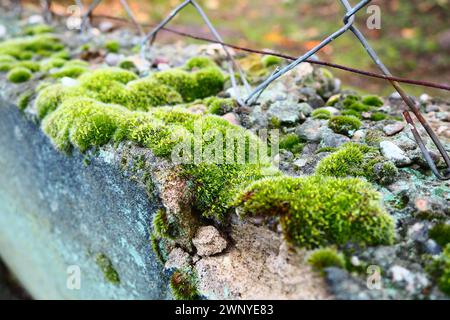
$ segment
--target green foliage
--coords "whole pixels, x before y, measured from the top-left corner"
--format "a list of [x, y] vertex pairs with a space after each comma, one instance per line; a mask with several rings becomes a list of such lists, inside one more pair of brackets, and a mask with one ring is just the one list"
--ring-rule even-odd
[[448, 244], [450, 243], [450, 224], [439, 223], [441, 224], [437, 224], [430, 229], [429, 234], [430, 238], [431, 238], [437, 242], [440, 246], [444, 247]]
[[312, 117], [315, 119], [320, 119], [327, 120], [331, 118], [332, 117], [332, 113], [328, 110], [323, 108], [321, 108], [314, 110], [312, 113]]
[[279, 146], [280, 149], [284, 149], [290, 151], [294, 154], [299, 154], [303, 149], [304, 145], [298, 135], [294, 134], [287, 134], [280, 139]]
[[35, 72], [40, 71], [40, 64], [34, 61], [20, 61], [14, 64], [14, 68], [18, 67], [22, 67], [27, 69], [31, 71], [31, 72]]
[[197, 289], [197, 284], [198, 280], [193, 270], [178, 270], [173, 273], [170, 280], [169, 284], [173, 295], [175, 299], [180, 300], [195, 300], [199, 299], [199, 293]]
[[312, 248], [331, 245], [343, 245], [348, 242], [354, 242], [367, 245], [389, 244], [393, 242], [394, 230], [393, 219], [382, 209], [380, 194], [374, 190], [368, 182], [355, 178], [334, 178], [317, 176], [301, 177], [302, 178], [284, 177], [266, 179], [255, 182], [239, 194], [235, 202], [244, 216], [256, 216], [279, 217], [285, 238], [293, 244], [301, 247]]
[[210, 97], [205, 99], [204, 98], [203, 102], [208, 108], [208, 112], [212, 114], [219, 115], [223, 115], [233, 110], [235, 106], [235, 102], [233, 99], [227, 98], [227, 99], [215, 97]]
[[441, 255], [433, 260], [430, 265], [427, 266], [427, 270], [432, 276], [436, 280], [440, 290], [450, 296], [450, 244], [447, 244], [443, 251]]
[[120, 62], [118, 66], [119, 67], [126, 70], [133, 71], [133, 72], [138, 69], [137, 68], [133, 61], [128, 60], [124, 60]]
[[29, 103], [29, 101], [33, 95], [35, 93], [31, 90], [28, 90], [24, 92], [18, 97], [17, 104], [18, 108], [22, 111], [26, 109]]
[[215, 68], [218, 66], [211, 60], [209, 58], [200, 56], [201, 57], [194, 57], [189, 60], [184, 66], [183, 69], [188, 70], [186, 71], [191, 71], [196, 69]]
[[323, 249], [318, 249], [311, 253], [308, 259], [308, 263], [316, 270], [321, 272], [325, 269], [331, 267], [337, 267], [343, 269], [345, 268], [345, 259], [343, 254], [337, 252], [337, 250], [333, 248], [321, 248]]
[[121, 284], [120, 283], [120, 278], [111, 261], [105, 254], [101, 253], [96, 255], [96, 264], [97, 264], [104, 275], [105, 279], [111, 283], [115, 285]]
[[330, 152], [330, 153], [334, 152], [338, 150], [338, 148], [334, 147], [322, 147], [322, 148], [317, 149], [315, 153], [317, 154], [326, 152]]
[[361, 113], [357, 111], [352, 109], [347, 109], [349, 110], [345, 110], [340, 113], [344, 116], [353, 116], [359, 119], [361, 119], [362, 118]]
[[397, 175], [398, 171], [394, 164], [393, 164], [382, 157], [378, 150], [363, 144], [350, 143], [346, 143], [335, 152], [320, 161], [316, 168], [316, 174], [327, 176], [342, 177], [352, 176], [355, 177], [364, 177], [369, 180], [378, 182], [382, 184], [390, 183]]
[[366, 105], [375, 107], [379, 107], [383, 106], [384, 102], [383, 101], [380, 97], [373, 95], [369, 95], [362, 98], [362, 103]]
[[40, 67], [41, 67], [42, 71], [46, 72], [54, 68], [59, 68], [63, 66], [67, 62], [65, 59], [59, 58], [50, 58], [43, 60]]
[[386, 119], [387, 117], [388, 116], [384, 113], [380, 112], [376, 112], [371, 115], [371, 120], [374, 121], [381, 121]]
[[55, 52], [60, 50], [64, 47], [57, 38], [56, 36], [49, 34], [44, 34], [40, 35], [32, 36], [28, 37], [16, 38], [4, 41], [0, 43], [0, 55], [9, 55], [14, 57], [20, 60], [29, 60], [36, 54], [43, 56], [50, 55]]
[[155, 214], [153, 220], [153, 229], [159, 237], [167, 238], [170, 239], [173, 237], [171, 233], [171, 226], [167, 215], [165, 210], [163, 209], [159, 209]]
[[365, 142], [369, 145], [378, 148], [380, 143], [383, 139], [384, 135], [382, 131], [376, 130], [368, 130], [366, 133], [365, 138]]
[[105, 47], [109, 52], [114, 53], [118, 53], [120, 49], [120, 43], [118, 41], [114, 40], [110, 40], [105, 43]]
[[346, 109], [353, 110], [357, 112], [366, 112], [370, 110], [370, 106], [364, 104], [358, 101], [359, 102], [354, 102], [347, 107], [346, 108]]
[[350, 135], [355, 131], [359, 129], [362, 125], [362, 123], [358, 118], [351, 116], [333, 116], [329, 121], [328, 125], [330, 129], [337, 133], [346, 135]]
[[30, 36], [34, 35], [45, 34], [54, 32], [53, 26], [52, 28], [51, 26], [44, 24], [35, 24], [37, 25], [32, 25], [25, 28], [24, 30], [24, 34]]
[[283, 59], [276, 56], [266, 55], [261, 58], [261, 62], [264, 67], [267, 68], [274, 66], [279, 65], [283, 62]]
[[32, 74], [30, 70], [26, 68], [22, 67], [15, 67], [9, 71], [7, 75], [7, 78], [10, 82], [15, 83], [20, 83], [28, 81], [32, 76]]
[[86, 67], [73, 65], [74, 66], [65, 66], [56, 71], [51, 73], [51, 77], [54, 78], [62, 78], [64, 77], [77, 78], [89, 70]]

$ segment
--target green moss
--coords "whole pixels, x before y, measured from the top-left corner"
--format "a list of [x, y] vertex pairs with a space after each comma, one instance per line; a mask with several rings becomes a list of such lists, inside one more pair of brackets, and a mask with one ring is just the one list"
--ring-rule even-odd
[[199, 56], [201, 57], [196, 57], [192, 58], [184, 65], [183, 69], [190, 71], [198, 69], [202, 69], [214, 67], [218, 67], [217, 66], [213, 61], [206, 57], [203, 57]]
[[128, 60], [124, 60], [120, 62], [118, 66], [119, 67], [123, 69], [128, 70], [134, 72], [138, 69], [137, 68], [133, 61]]
[[88, 71], [89, 70], [85, 67], [79, 66], [65, 66], [56, 71], [51, 73], [51, 77], [54, 78], [62, 78], [64, 77], [77, 78]]
[[198, 280], [194, 272], [190, 270], [188, 271], [184, 271], [178, 270], [173, 273], [170, 280], [170, 286], [173, 295], [175, 299], [180, 300], [194, 300], [199, 299], [199, 294], [197, 288], [197, 284]]
[[370, 110], [370, 106], [367, 105], [360, 102], [354, 102], [344, 108], [347, 108], [345, 109], [353, 110], [357, 112], [366, 112]]
[[312, 117], [315, 119], [320, 119], [327, 120], [331, 118], [332, 117], [332, 113], [329, 110], [321, 108], [319, 109], [317, 109], [312, 112]]
[[351, 116], [334, 116], [329, 120], [328, 127], [337, 133], [346, 135], [350, 135], [355, 131], [359, 129], [362, 125], [362, 123], [358, 118]]
[[57, 38], [56, 36], [49, 34], [43, 34], [41, 35], [32, 36], [28, 37], [16, 38], [10, 40], [4, 41], [0, 43], [0, 54], [5, 55], [9, 55], [14, 57], [20, 60], [30, 60], [33, 56], [33, 54], [46, 55], [50, 55], [55, 52], [60, 50], [64, 47]]
[[450, 224], [439, 223], [441, 224], [437, 224], [430, 229], [429, 234], [430, 238], [431, 238], [437, 242], [440, 246], [444, 247], [448, 244], [450, 243]]
[[380, 112], [376, 112], [371, 115], [371, 120], [374, 121], [381, 121], [386, 119], [387, 117], [388, 116], [384, 113]]
[[356, 95], [348, 95], [344, 97], [341, 96], [340, 99], [340, 101], [343, 107], [344, 108], [348, 108], [353, 104], [360, 101], [361, 99], [361, 97]]
[[21, 61], [14, 64], [14, 67], [23, 67], [31, 71], [31, 72], [35, 72], [40, 71], [40, 64], [34, 61]]
[[319, 148], [315, 153], [317, 154], [327, 152], [331, 152], [331, 153], [336, 151], [339, 149], [335, 147], [322, 147], [324, 148]]
[[129, 93], [130, 100], [126, 104], [130, 109], [147, 111], [152, 107], [159, 106], [181, 104], [183, 100], [180, 94], [171, 87], [161, 84], [151, 77], [147, 77], [134, 81], [130, 82], [127, 86]]
[[432, 276], [436, 281], [441, 291], [450, 296], [450, 244], [447, 244], [443, 251], [443, 253], [433, 261], [427, 268], [427, 270]]
[[334, 106], [340, 101], [341, 97], [341, 95], [337, 94], [338, 95], [334, 95], [330, 97], [327, 101], [326, 105], [329, 106]]
[[350, 143], [346, 143], [335, 152], [320, 161], [316, 168], [316, 174], [327, 176], [342, 177], [352, 176], [355, 177], [364, 177], [371, 181], [375, 181], [381, 184], [389, 184], [398, 175], [398, 171], [394, 164], [383, 158], [377, 149], [362, 144]]
[[279, 148], [287, 150], [293, 153], [294, 154], [300, 154], [303, 149], [304, 145], [299, 137], [295, 134], [288, 134], [281, 138], [279, 144]]
[[9, 71], [13, 68], [14, 64], [15, 63], [7, 62], [0, 62], [0, 72], [5, 72]]
[[254, 183], [244, 190], [237, 198], [235, 205], [241, 208], [243, 216], [256, 216], [279, 217], [282, 229], [286, 239], [293, 244], [301, 247], [312, 248], [331, 245], [343, 245], [348, 242], [355, 242], [360, 244], [371, 245], [388, 244], [392, 243], [394, 234], [394, 226], [392, 218], [388, 215], [382, 207], [380, 194], [371, 188], [370, 184], [359, 179], [353, 178], [332, 178], [315, 176], [301, 178], [283, 177], [266, 179]]
[[153, 224], [152, 222], [154, 232], [160, 237], [165, 238], [172, 239], [173, 237], [171, 224], [165, 210], [163, 209], [159, 209], [155, 214], [153, 220]]
[[266, 55], [261, 58], [261, 62], [264, 67], [267, 68], [274, 66], [279, 65], [283, 62], [283, 59], [276, 56]]
[[32, 90], [28, 90], [24, 92], [18, 97], [17, 104], [18, 108], [22, 111], [26, 109], [28, 106], [30, 100], [34, 93]]
[[0, 54], [0, 63], [12, 63], [10, 64], [17, 62], [17, 59], [12, 56], [5, 54]]
[[345, 259], [343, 253], [338, 253], [336, 249], [332, 248], [324, 248], [322, 249], [318, 249], [311, 253], [308, 259], [308, 263], [316, 270], [322, 272], [327, 268], [332, 267], [337, 267], [345, 270]]
[[70, 53], [66, 50], [62, 50], [57, 52], [56, 52], [50, 56], [52, 57], [50, 58], [59, 59], [69, 60], [71, 57]]
[[369, 145], [378, 148], [381, 141], [383, 140], [384, 136], [383, 132], [378, 130], [368, 130], [366, 133], [365, 138], [365, 142]]
[[24, 29], [24, 34], [29, 36], [34, 35], [36, 35], [50, 33], [54, 32], [54, 28], [48, 25], [44, 24], [39, 24], [35, 25], [29, 26]]
[[114, 53], [118, 53], [120, 49], [120, 43], [118, 41], [114, 40], [110, 40], [105, 43], [105, 48], [110, 52]]
[[67, 62], [65, 59], [59, 58], [48, 58], [50, 59], [46, 59], [41, 62], [41, 67], [42, 71], [46, 72], [54, 68], [59, 68], [63, 66]]
[[32, 76], [32, 74], [30, 70], [26, 68], [22, 67], [15, 67], [9, 71], [7, 75], [7, 78], [10, 82], [15, 83], [20, 83], [28, 81]]
[[375, 107], [379, 107], [383, 106], [384, 102], [383, 101], [380, 97], [372, 95], [370, 95], [362, 98], [362, 103], [366, 105]]
[[101, 253], [96, 255], [96, 264], [97, 264], [104, 275], [105, 280], [106, 280], [115, 285], [116, 285], [120, 284], [120, 280], [119, 275], [115, 269], [111, 261], [105, 254]]
[[203, 102], [208, 108], [208, 112], [212, 114], [219, 115], [223, 115], [233, 110], [235, 106], [235, 101], [232, 99], [227, 99], [215, 97], [211, 97], [204, 99]]
[[352, 109], [347, 109], [349, 110], [345, 110], [340, 113], [344, 116], [353, 116], [359, 119], [362, 119], [362, 117], [361, 113]]

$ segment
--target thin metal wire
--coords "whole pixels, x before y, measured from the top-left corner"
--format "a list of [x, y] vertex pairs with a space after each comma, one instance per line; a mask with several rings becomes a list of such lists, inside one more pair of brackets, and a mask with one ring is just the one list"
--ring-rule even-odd
[[[213, 36], [218, 42], [223, 42], [221, 37], [203, 10], [195, 0], [186, 0], [178, 6], [150, 32], [142, 39], [141, 46], [141, 55], [144, 60], [148, 49], [147, 43], [150, 43], [150, 47], [153, 44], [159, 31], [165, 27], [176, 15], [189, 5], [192, 5], [199, 14]], [[226, 46], [222, 45], [222, 47], [228, 59], [228, 67], [233, 88], [237, 97], [238, 103], [242, 104], [244, 103], [240, 96], [235, 75], [235, 69], [238, 71], [240, 78], [246, 89], [249, 93], [251, 91], [251, 87], [247, 81], [246, 77], [243, 71], [236, 62]]]
[[[441, 180], [446, 180], [450, 179], [450, 159], [448, 154], [437, 136], [431, 127], [421, 113], [419, 108], [416, 104], [413, 99], [411, 99], [397, 82], [390, 80], [391, 83], [400, 95], [405, 103], [414, 114], [424, 128], [436, 147], [443, 158], [447, 167], [446, 171], [442, 175], [438, 170], [436, 165], [425, 145], [408, 111], [404, 110], [403, 114], [412, 131], [414, 137], [424, 157], [430, 168], [436, 177]], [[350, 30], [357, 38], [374, 62], [385, 75], [389, 76], [393, 75], [382, 62], [367, 40], [357, 27], [351, 25]], [[352, 10], [348, 0], [340, 0], [349, 13]], [[347, 14], [344, 18], [344, 24], [348, 19]]]
[[[329, 62], [312, 59], [306, 59], [305, 62], [337, 69], [369, 77], [385, 80], [390, 80], [413, 85], [426, 87], [449, 91], [450, 91], [450, 85], [440, 83], [436, 83], [428, 81], [415, 80], [399, 77], [392, 76], [390, 77], [385, 75], [367, 71]], [[214, 39], [188, 33], [167, 27], [165, 27], [160, 30], [197, 40], [223, 45], [227, 47], [241, 51], [264, 55], [270, 55], [293, 61], [297, 59], [296, 57], [273, 51], [261, 50], [239, 46], [224, 42], [220, 42]], [[92, 19], [106, 19], [116, 21], [122, 23], [130, 24], [130, 21], [123, 18], [102, 14], [92, 15], [91, 14]], [[142, 24], [143, 27], [154, 28], [156, 25], [148, 24]], [[55, 16], [65, 17], [66, 15], [53, 12]]]
[[367, 4], [372, 0], [362, 0], [359, 4], [349, 11], [346, 16], [348, 16], [348, 20], [343, 27], [338, 30], [325, 39], [319, 44], [305, 54], [301, 56], [296, 60], [287, 66], [283, 68], [278, 72], [269, 77], [264, 81], [252, 92], [250, 94], [245, 101], [246, 103], [251, 105], [256, 102], [255, 98], [258, 93], [265, 90], [271, 83], [279, 78], [312, 56], [320, 50], [342, 35], [348, 30], [350, 29], [353, 24], [354, 20], [354, 15]]

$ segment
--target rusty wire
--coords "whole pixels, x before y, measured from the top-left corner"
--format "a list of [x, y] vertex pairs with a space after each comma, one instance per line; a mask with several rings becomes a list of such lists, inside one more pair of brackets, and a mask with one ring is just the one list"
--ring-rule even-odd
[[[407, 109], [403, 113], [405, 119], [412, 131], [414, 137], [425, 159], [433, 173], [438, 179], [445, 180], [450, 179], [450, 159], [448, 154], [437, 136], [421, 113], [419, 108], [413, 99], [407, 95], [405, 91], [400, 86], [399, 82], [425, 86], [446, 90], [450, 90], [449, 85], [430, 83], [419, 81], [394, 77], [387, 68], [381, 61], [364, 36], [354, 25], [354, 15], [373, 0], [362, 0], [356, 5], [353, 8], [347, 0], [340, 0], [341, 4], [345, 7], [346, 13], [343, 20], [344, 26], [325, 39], [318, 45], [299, 58], [286, 57], [294, 62], [281, 69], [278, 69], [252, 91], [244, 102], [249, 105], [255, 103], [260, 94], [274, 81], [303, 62], [307, 61], [313, 63], [325, 65], [368, 76], [388, 80], [396, 90], [409, 108], [415, 115], [435, 145], [444, 160], [447, 167], [446, 171], [442, 173], [438, 170], [436, 165], [425, 145]], [[355, 36], [378, 67], [382, 71], [383, 75], [376, 74], [352, 68], [317, 61], [310, 58], [317, 52], [348, 31], [351, 31]], [[233, 47], [237, 49], [243, 49], [257, 53], [262, 53], [258, 50], [255, 50], [228, 45], [223, 41], [200, 6], [193, 0], [186, 0], [174, 10], [174, 11], [149, 33], [143, 37], [142, 47], [145, 48], [148, 41], [153, 42], [157, 33], [161, 30], [174, 31], [165, 27], [185, 6], [192, 4], [199, 13], [215, 38], [215, 40], [209, 39], [201, 39], [221, 44], [231, 62], [229, 65], [230, 72], [236, 67], [241, 71], [225, 47]], [[142, 29], [135, 19], [125, 0], [121, 2], [135, 26], [142, 36]], [[102, 0], [94, 0], [84, 17], [90, 19], [95, 8]], [[44, 6], [47, 15], [53, 13], [49, 5]], [[241, 80], [247, 88], [249, 87], [240, 71]], [[199, 39], [200, 37], [187, 34], [184, 35]], [[45, 5], [52, 2], [49, 0], [44, 0]], [[233, 77], [233, 87], [237, 86]], [[264, 54], [278, 55], [270, 52]], [[234, 77], [234, 71], [231, 76]]]

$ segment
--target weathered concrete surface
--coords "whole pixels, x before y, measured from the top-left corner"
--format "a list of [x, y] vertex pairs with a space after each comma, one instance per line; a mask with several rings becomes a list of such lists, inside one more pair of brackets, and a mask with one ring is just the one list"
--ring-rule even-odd
[[[149, 239], [149, 227], [152, 216], [159, 204], [157, 200], [149, 200], [144, 187], [123, 176], [117, 161], [108, 161], [106, 156], [94, 156], [86, 166], [83, 155], [75, 153], [71, 156], [63, 155], [56, 151], [37, 125], [28, 119], [12, 104], [0, 98], [0, 255], [35, 299], [162, 299], [170, 297], [162, 267], [157, 261], [152, 251]], [[105, 254], [111, 261], [120, 278], [120, 285], [114, 285], [106, 281], [94, 258], [100, 253]], [[67, 268], [73, 265], [79, 266], [81, 271], [81, 290], [67, 289]]]

